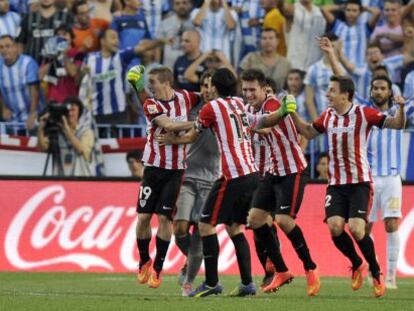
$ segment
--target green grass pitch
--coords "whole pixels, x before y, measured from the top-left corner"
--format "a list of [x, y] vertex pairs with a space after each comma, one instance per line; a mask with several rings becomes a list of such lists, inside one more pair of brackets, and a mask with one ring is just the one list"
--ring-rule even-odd
[[[152, 289], [136, 283], [134, 274], [69, 273], [0, 272], [0, 310], [4, 311], [13, 310], [68, 310], [72, 311], [85, 310], [113, 310], [118, 311], [127, 310], [144, 311], [161, 310], [165, 311], [176, 310], [189, 310], [193, 311], [208, 310], [275, 310], [289, 311], [304, 310], [359, 310], [363, 311], [376, 310], [398, 311], [403, 310], [414, 310], [414, 278], [398, 279], [399, 290], [389, 290], [384, 297], [377, 299], [373, 297], [371, 285], [365, 281], [363, 286], [358, 292], [353, 292], [350, 287], [350, 280], [343, 278], [329, 278], [323, 277], [321, 291], [317, 297], [307, 297], [305, 290], [305, 278], [298, 277], [289, 285], [282, 287], [279, 292], [270, 294], [259, 293], [256, 297], [242, 298], [233, 298], [226, 296], [240, 280], [237, 276], [221, 276], [221, 282], [224, 287], [224, 295], [198, 299], [182, 298], [176, 276], [170, 275], [164, 276], [163, 283], [159, 289]], [[256, 284], [259, 284], [259, 278], [255, 278]], [[200, 276], [195, 284], [200, 283]]]

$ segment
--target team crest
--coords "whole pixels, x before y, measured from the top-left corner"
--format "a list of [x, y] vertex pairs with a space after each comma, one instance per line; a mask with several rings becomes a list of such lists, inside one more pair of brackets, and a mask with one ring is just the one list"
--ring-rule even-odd
[[140, 202], [140, 207], [143, 207], [141, 208], [145, 207], [145, 206], [147, 202], [147, 200], [143, 199], [141, 199]]
[[150, 114], [154, 114], [158, 113], [158, 110], [156, 105], [149, 105], [148, 104], [147, 109]]

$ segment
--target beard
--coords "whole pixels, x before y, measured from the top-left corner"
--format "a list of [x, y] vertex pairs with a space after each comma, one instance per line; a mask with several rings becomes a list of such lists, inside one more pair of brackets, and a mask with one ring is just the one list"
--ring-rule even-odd
[[375, 105], [380, 106], [382, 106], [386, 104], [390, 101], [390, 98], [380, 99], [381, 98], [376, 98], [372, 97], [372, 99]]

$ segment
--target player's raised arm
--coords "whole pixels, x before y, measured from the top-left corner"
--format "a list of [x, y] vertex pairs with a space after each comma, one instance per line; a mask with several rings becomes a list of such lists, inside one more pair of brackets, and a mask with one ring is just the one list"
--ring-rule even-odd
[[292, 119], [299, 133], [307, 139], [309, 140], [314, 138], [320, 134], [320, 132], [316, 130], [312, 124], [305, 121], [304, 121], [296, 112], [291, 114]]
[[405, 128], [406, 118], [404, 107], [405, 106], [405, 102], [404, 98], [400, 96], [396, 96], [395, 99], [395, 103], [399, 104], [399, 109], [394, 117], [387, 117], [384, 124], [384, 128], [397, 129], [403, 129]]
[[249, 114], [249, 123], [253, 126], [251, 126], [255, 131], [260, 130], [266, 128], [270, 128], [276, 125], [286, 116], [296, 111], [296, 101], [294, 96], [289, 94], [283, 98], [280, 108], [276, 111], [272, 113], [263, 115], [256, 116], [252, 115], [251, 117]]

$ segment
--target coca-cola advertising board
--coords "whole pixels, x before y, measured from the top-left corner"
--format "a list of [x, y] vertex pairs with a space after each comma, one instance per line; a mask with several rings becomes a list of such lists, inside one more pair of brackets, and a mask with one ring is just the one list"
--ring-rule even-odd
[[[135, 209], [139, 184], [135, 182], [119, 181], [88, 181], [2, 180], [1, 185], [0, 202], [1, 206], [0, 229], [0, 271], [62, 271], [129, 272], [136, 270], [138, 260], [135, 235], [136, 215]], [[306, 187], [305, 195], [298, 220], [308, 242], [311, 254], [323, 275], [341, 276], [350, 274], [347, 269], [349, 263], [332, 244], [326, 224], [323, 224], [325, 185], [311, 184]], [[410, 251], [414, 248], [414, 186], [403, 186], [403, 218], [400, 225], [401, 251], [398, 263], [398, 272], [400, 276], [414, 276], [414, 252]], [[238, 274], [238, 269], [233, 246], [224, 229], [219, 226], [218, 231], [221, 248], [220, 252], [219, 269], [222, 274]], [[279, 229], [279, 235], [282, 245], [282, 252], [289, 267], [295, 274], [303, 274], [303, 268], [290, 243]], [[184, 258], [172, 240], [164, 266], [166, 273], [176, 273], [184, 263]], [[383, 225], [379, 223], [374, 228], [373, 234], [379, 259], [384, 268], [385, 263], [386, 237]], [[255, 254], [251, 231], [246, 231], [252, 251], [253, 273], [260, 274], [262, 270]], [[153, 237], [156, 233], [157, 226], [155, 218], [152, 223]], [[151, 256], [155, 256], [155, 242], [151, 242]]]

